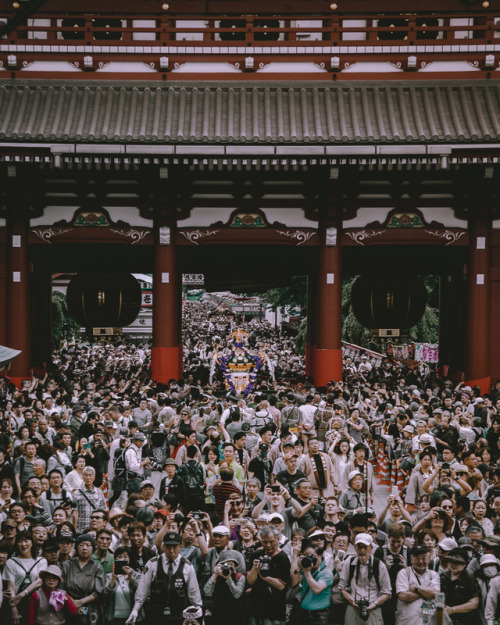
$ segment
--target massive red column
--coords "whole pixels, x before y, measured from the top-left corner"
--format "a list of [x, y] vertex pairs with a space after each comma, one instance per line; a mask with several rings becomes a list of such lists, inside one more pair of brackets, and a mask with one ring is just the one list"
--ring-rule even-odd
[[180, 323], [179, 300], [176, 254], [173, 226], [155, 223], [155, 236], [153, 286], [153, 339], [151, 373], [152, 379], [165, 384], [171, 379], [179, 379], [182, 374], [182, 351], [179, 338]]
[[490, 251], [491, 222], [485, 215], [474, 215], [471, 219], [469, 226], [469, 253], [467, 273], [467, 316], [465, 369], [467, 382], [470, 386], [479, 385], [483, 394], [489, 392], [491, 384], [490, 375]]
[[21, 350], [21, 353], [12, 364], [7, 375], [20, 388], [22, 380], [31, 377], [31, 339], [30, 302], [28, 248], [28, 221], [14, 209], [9, 212], [7, 226], [7, 332], [6, 341], [8, 347]]
[[331, 227], [322, 227], [320, 231], [320, 254], [317, 287], [317, 319], [316, 336], [317, 342], [314, 354], [314, 377], [316, 386], [325, 386], [330, 380], [342, 380], [341, 322], [342, 318], [342, 298], [341, 252], [339, 232], [337, 228]]

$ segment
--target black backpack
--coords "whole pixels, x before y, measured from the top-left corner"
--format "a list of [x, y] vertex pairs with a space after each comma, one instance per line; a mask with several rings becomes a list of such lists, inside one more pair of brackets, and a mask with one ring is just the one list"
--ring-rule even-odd
[[127, 472], [125, 456], [126, 448], [119, 448], [115, 451], [114, 458], [114, 469], [116, 477], [125, 477], [126, 472]]
[[187, 495], [198, 496], [204, 492], [204, 482], [203, 469], [199, 463], [191, 461], [189, 461], [181, 467], [179, 471], [180, 476], [186, 485]]
[[[373, 561], [373, 565], [371, 568], [374, 577], [379, 591], [381, 587], [380, 584], [380, 564], [381, 560], [375, 557], [374, 557]], [[352, 557], [350, 563], [349, 570], [349, 574], [347, 582], [347, 588], [350, 588], [352, 580], [354, 576], [356, 567], [356, 563], [354, 561], [356, 557]]]

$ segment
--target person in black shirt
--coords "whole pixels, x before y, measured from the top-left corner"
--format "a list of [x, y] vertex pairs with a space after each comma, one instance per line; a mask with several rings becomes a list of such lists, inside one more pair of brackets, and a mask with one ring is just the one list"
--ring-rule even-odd
[[135, 522], [130, 524], [128, 531], [128, 536], [131, 542], [130, 553], [130, 566], [137, 571], [142, 571], [147, 562], [152, 559], [156, 555], [154, 551], [145, 545], [146, 533], [146, 528], [143, 523]]
[[[252, 625], [265, 625], [276, 622], [280, 623], [286, 621], [286, 592], [290, 582], [290, 572], [291, 564], [287, 555], [279, 549], [278, 537], [279, 533], [274, 527], [266, 526], [258, 533], [263, 548], [255, 551], [253, 555], [251, 568], [247, 572], [247, 583], [250, 589], [249, 595], [249, 611]], [[267, 561], [261, 562], [267, 556]]]
[[441, 419], [441, 425], [436, 428], [433, 432], [435, 438], [438, 455], [438, 459], [442, 461], [442, 453], [445, 446], [455, 452], [459, 437], [458, 431], [454, 427], [450, 426], [450, 417], [449, 413], [443, 413]]
[[276, 477], [276, 481], [282, 484], [288, 491], [291, 496], [294, 495], [296, 483], [301, 479], [307, 479], [307, 476], [301, 471], [297, 469], [297, 464], [298, 454], [294, 451], [286, 453], [285, 458], [286, 470], [279, 472]]
[[272, 467], [271, 463], [268, 459], [269, 446], [265, 443], [259, 443], [259, 455], [253, 458], [250, 462], [248, 468], [248, 476], [251, 477], [255, 476], [261, 483], [261, 485], [269, 484], [272, 471]]
[[164, 499], [165, 495], [174, 495], [178, 503], [182, 506], [186, 498], [186, 486], [184, 481], [177, 473], [178, 466], [174, 459], [169, 458], [165, 461], [164, 470], [166, 475], [161, 479], [159, 489], [159, 498]]
[[478, 611], [480, 595], [480, 590], [476, 580], [473, 576], [466, 571], [467, 560], [460, 549], [454, 549], [447, 554], [445, 561], [449, 563], [450, 569], [441, 574], [440, 578], [441, 582], [441, 589], [445, 596], [445, 609], [447, 613], [454, 625], [473, 625], [480, 620]]

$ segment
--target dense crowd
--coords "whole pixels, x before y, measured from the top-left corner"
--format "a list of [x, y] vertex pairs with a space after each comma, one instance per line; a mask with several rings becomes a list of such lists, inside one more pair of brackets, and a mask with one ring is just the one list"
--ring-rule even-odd
[[[38, 625], [128, 625], [150, 621], [167, 625], [363, 625], [414, 625], [431, 623], [439, 606], [443, 606], [447, 621], [459, 625], [500, 622], [500, 383], [485, 397], [478, 390], [437, 377], [424, 364], [412, 367], [385, 360], [378, 364], [365, 355], [354, 361], [346, 358], [344, 380], [316, 388], [303, 371], [303, 359], [295, 355], [293, 340], [263, 322], [247, 324], [250, 349], [267, 349], [274, 371], [262, 370], [252, 391], [245, 398], [227, 392], [220, 374], [209, 384], [211, 350], [231, 349], [227, 336], [212, 331], [206, 305], [191, 302], [184, 309], [185, 378], [163, 385], [150, 382], [148, 348], [130, 345], [79, 344], [61, 349], [44, 379], [29, 380], [20, 391], [3, 378], [0, 383], [0, 568], [3, 580], [2, 623]], [[392, 487], [382, 508], [377, 504], [377, 459], [384, 454], [410, 479], [405, 490]]]

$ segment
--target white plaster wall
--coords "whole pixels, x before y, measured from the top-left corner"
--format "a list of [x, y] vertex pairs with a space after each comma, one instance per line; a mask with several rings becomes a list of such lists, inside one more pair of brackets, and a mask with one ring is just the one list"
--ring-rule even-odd
[[342, 73], [390, 73], [403, 72], [404, 70], [400, 68], [395, 67], [392, 63], [388, 62], [355, 62], [347, 68], [342, 69]]
[[[113, 221], [123, 221], [127, 223], [131, 226], [140, 227], [152, 227], [152, 221], [141, 217], [138, 208], [132, 207], [108, 207], [104, 206]], [[31, 227], [45, 226], [49, 226], [61, 220], [71, 221], [75, 213], [76, 209], [72, 207], [47, 206], [44, 211], [44, 214], [40, 217], [30, 220]]]
[[[459, 228], [467, 228], [467, 220], [460, 219], [456, 217], [451, 207], [426, 207], [424, 208], [416, 207], [423, 215], [425, 220], [429, 223], [435, 221], [442, 223], [444, 227]], [[380, 208], [363, 207], [358, 209], [357, 214], [354, 218], [343, 222], [343, 228], [360, 228], [365, 227], [369, 223], [376, 221], [383, 223], [386, 221], [388, 213], [396, 207]], [[401, 210], [405, 212], [406, 208]]]
[[[178, 221], [178, 226], [182, 228], [193, 227], [208, 227], [219, 221], [226, 223], [236, 208], [211, 208], [197, 207], [192, 210], [190, 217], [186, 219]], [[280, 209], [260, 208], [270, 223], [277, 221], [284, 224], [288, 227], [315, 227], [317, 222], [306, 218], [303, 210], [299, 208]]]

